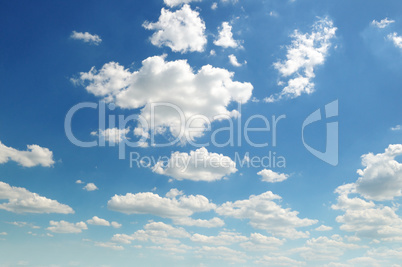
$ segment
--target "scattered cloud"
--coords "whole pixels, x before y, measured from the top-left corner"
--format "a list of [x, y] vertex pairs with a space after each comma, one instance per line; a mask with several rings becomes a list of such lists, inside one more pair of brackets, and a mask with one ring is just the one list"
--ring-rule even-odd
[[69, 234], [72, 233], [80, 233], [83, 231], [81, 230], [86, 230], [88, 229], [86, 224], [84, 223], [86, 222], [71, 223], [67, 222], [62, 220], [63, 221], [50, 221], [49, 224], [50, 226], [46, 229], [48, 230], [55, 233]]
[[[192, 140], [196, 137], [200, 137], [208, 128], [207, 118], [210, 122], [239, 116], [239, 112], [235, 110], [230, 111], [226, 109], [231, 102], [245, 103], [251, 98], [253, 87], [250, 83], [237, 82], [232, 80], [233, 74], [224, 69], [216, 68], [209, 65], [203, 66], [195, 75], [186, 60], [178, 60], [170, 62], [165, 62], [165, 56], [155, 56], [142, 61], [143, 67], [138, 71], [132, 72], [113, 62], [105, 64], [99, 72], [93, 67], [89, 73], [80, 73], [80, 81], [86, 85], [86, 90], [96, 96], [101, 97], [107, 102], [114, 102], [118, 107], [128, 109], [141, 109], [141, 115], [150, 126], [151, 109], [154, 108], [154, 132], [158, 134], [164, 134], [167, 128], [173, 136], [182, 140]], [[186, 129], [182, 129], [182, 118], [178, 110], [186, 120], [191, 122]], [[171, 106], [153, 106], [153, 103], [163, 103], [171, 103]], [[143, 131], [148, 132], [149, 128]]]
[[8, 200], [8, 202], [0, 202], [0, 209], [1, 209], [16, 213], [58, 213], [65, 214], [74, 213], [73, 209], [67, 205], [61, 204], [55, 200], [52, 200], [41, 196], [35, 193], [29, 192], [27, 189], [19, 187], [13, 187], [6, 183], [0, 181], [0, 200]]
[[217, 30], [219, 30], [219, 34], [218, 38], [214, 41], [215, 46], [220, 46], [224, 48], [241, 48], [241, 42], [233, 39], [232, 26], [228, 23], [230, 22], [223, 22], [221, 28]]
[[20, 151], [16, 149], [9, 147], [5, 146], [4, 144], [0, 142], [0, 164], [4, 164], [11, 160], [19, 164], [24, 167], [32, 167], [40, 165], [44, 167], [50, 167], [55, 163], [53, 159], [53, 152], [47, 148], [43, 148], [37, 145], [27, 145], [28, 151]]
[[94, 34], [94, 35], [87, 32], [83, 33], [84, 32], [79, 32], [73, 31], [70, 37], [73, 39], [77, 40], [81, 40], [86, 43], [94, 44], [95, 45], [99, 45], [102, 41], [102, 40], [98, 35]]
[[306, 219], [302, 219], [297, 216], [299, 212], [295, 211], [292, 211], [288, 208], [284, 209], [274, 201], [281, 201], [281, 197], [272, 193], [269, 191], [258, 196], [252, 195], [249, 199], [232, 202], [227, 202], [218, 207], [216, 211], [219, 215], [241, 219], [248, 219], [251, 226], [255, 228], [265, 230], [275, 236], [283, 237], [291, 239], [304, 238], [309, 236], [308, 232], [297, 231], [296, 228], [310, 226], [318, 222], [316, 220]]
[[[183, 53], [190, 52], [203, 52], [206, 44], [207, 44], [207, 39], [205, 35], [205, 31], [206, 27], [204, 22], [200, 17], [198, 12], [191, 9], [189, 5], [185, 4], [181, 9], [174, 12], [172, 12], [166, 9], [162, 8], [158, 22], [152, 23], [148, 22], [144, 22], [143, 26], [145, 29], [157, 31], [150, 38], [152, 44], [159, 47], [164, 46], [171, 48], [173, 52], [179, 52]], [[180, 1], [171, 1], [175, 3]]]
[[391, 130], [394, 131], [398, 131], [402, 130], [402, 126], [400, 125], [396, 125], [395, 127], [391, 127]]
[[108, 248], [115, 250], [124, 250], [124, 247], [116, 244], [117, 243], [109, 242], [94, 242], [95, 246], [99, 247]]
[[325, 60], [329, 53], [329, 49], [331, 46], [331, 41], [335, 36], [337, 28], [333, 26], [333, 22], [328, 17], [317, 21], [312, 28], [312, 32], [303, 34], [296, 30], [294, 32], [291, 36], [293, 40], [291, 45], [287, 46], [287, 51], [286, 60], [274, 63], [274, 67], [278, 70], [282, 77], [289, 78], [287, 85], [280, 94], [272, 95], [264, 100], [267, 102], [272, 102], [277, 101], [283, 98], [295, 98], [304, 93], [311, 94], [314, 90], [314, 84], [312, 80], [315, 76], [314, 70], [318, 66], [324, 64]]
[[122, 224], [118, 223], [119, 222], [112, 221], [111, 224], [112, 227], [117, 229], [122, 227]]
[[93, 191], [98, 190], [98, 187], [93, 183], [88, 183], [87, 185], [83, 187], [84, 190], [89, 191]]
[[201, 148], [195, 151], [191, 151], [189, 154], [177, 152], [173, 153], [167, 163], [160, 161], [153, 167], [153, 171], [159, 174], [168, 176], [178, 180], [206, 181], [209, 182], [220, 180], [226, 176], [231, 174], [237, 172], [236, 163], [228, 157], [221, 154], [211, 153], [205, 148]]
[[275, 266], [303, 266], [307, 264], [304, 262], [295, 260], [288, 257], [282, 256], [262, 256], [262, 257], [255, 261], [254, 263], [258, 265]]
[[207, 236], [199, 234], [193, 234], [190, 239], [194, 242], [199, 243], [212, 244], [217, 246], [230, 245], [241, 242], [248, 241], [247, 237], [237, 233], [231, 232], [221, 232], [216, 236]]
[[81, 180], [78, 180], [74, 183], [79, 184], [83, 184], [85, 183]]
[[284, 181], [288, 179], [289, 177], [290, 176], [286, 174], [282, 174], [274, 172], [271, 170], [265, 169], [257, 173], [258, 175], [262, 176], [262, 181], [271, 183], [275, 183]]
[[211, 5], [211, 9], [213, 10], [216, 10], [218, 8], [218, 4], [219, 3], [215, 2]]
[[370, 23], [374, 26], [381, 29], [385, 28], [391, 24], [396, 22], [394, 20], [390, 20], [387, 18], [386, 18], [382, 20], [378, 22], [379, 21], [374, 20]]
[[195, 251], [195, 254], [200, 257], [211, 259], [215, 261], [219, 260], [232, 263], [245, 263], [247, 258], [247, 256], [244, 252], [240, 251], [234, 250], [230, 248], [222, 246], [215, 247], [206, 246], [204, 246]]

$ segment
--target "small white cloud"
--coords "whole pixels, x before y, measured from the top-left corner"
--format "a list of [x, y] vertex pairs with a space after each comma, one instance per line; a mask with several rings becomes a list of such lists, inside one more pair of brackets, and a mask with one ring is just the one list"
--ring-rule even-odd
[[85, 183], [81, 180], [78, 180], [74, 183], [78, 184], [82, 184]]
[[4, 144], [0, 142], [0, 164], [7, 163], [9, 160], [14, 161], [24, 167], [32, 167], [40, 165], [44, 167], [50, 167], [55, 163], [53, 159], [53, 152], [47, 148], [43, 148], [37, 145], [27, 145], [28, 151], [20, 151], [16, 149], [9, 147], [5, 146]]
[[242, 65], [243, 64], [239, 63], [235, 55], [232, 54], [228, 56], [230, 62], [233, 66], [237, 67], [241, 67]]
[[392, 20], [389, 20], [388, 18], [386, 18], [384, 19], [379, 22], [375, 20], [372, 21], [371, 24], [376, 27], [381, 29], [385, 28], [396, 21]]
[[219, 30], [219, 34], [218, 39], [214, 41], [214, 43], [216, 46], [220, 46], [224, 48], [236, 48], [241, 47], [240, 42], [233, 39], [232, 26], [228, 23], [230, 22], [223, 22], [221, 27]]
[[117, 222], [113, 221], [112, 220], [111, 225], [112, 227], [118, 229], [116, 228], [121, 228], [122, 226], [123, 225]]
[[98, 190], [98, 187], [93, 183], [88, 183], [87, 185], [83, 187], [84, 190], [89, 191], [93, 191]]
[[395, 32], [391, 34], [390, 34], [387, 36], [388, 40], [392, 41], [396, 47], [402, 49], [402, 36], [400, 36]]
[[314, 84], [312, 80], [315, 76], [315, 68], [320, 65], [324, 64], [325, 60], [329, 53], [329, 49], [331, 46], [331, 42], [335, 35], [337, 28], [333, 26], [333, 22], [328, 17], [317, 21], [312, 28], [312, 32], [303, 34], [296, 30], [294, 32], [291, 36], [293, 40], [291, 45], [287, 46], [287, 51], [286, 60], [274, 63], [274, 67], [278, 70], [282, 77], [286, 78], [290, 77], [286, 86], [279, 94], [273, 95], [263, 100], [266, 102], [272, 102], [277, 101], [283, 98], [294, 98], [299, 97], [302, 93], [310, 94], [314, 92]]
[[258, 175], [262, 176], [262, 181], [272, 183], [281, 182], [287, 180], [289, 177], [290, 176], [286, 174], [282, 174], [274, 172], [271, 170], [265, 169], [257, 173]]
[[100, 218], [96, 216], [95, 216], [91, 219], [87, 220], [87, 223], [91, 225], [106, 226], [110, 226], [110, 224], [107, 220]]
[[65, 234], [74, 233], [80, 233], [83, 231], [81, 230], [86, 230], [88, 229], [86, 224], [84, 223], [86, 222], [71, 223], [67, 222], [62, 220], [63, 221], [51, 221], [49, 222], [50, 226], [46, 229], [48, 230], [55, 233], [61, 233]]
[[206, 27], [204, 21], [199, 17], [199, 13], [191, 9], [189, 5], [185, 4], [180, 10], [173, 12], [163, 8], [160, 16], [158, 22], [153, 23], [147, 22], [142, 23], [145, 29], [156, 31], [150, 39], [152, 44], [159, 47], [163, 46], [167, 46], [171, 48], [173, 52], [179, 52], [183, 53], [190, 52], [203, 52], [206, 44], [207, 44], [207, 39], [205, 35], [205, 31]]
[[43, 197], [35, 193], [29, 192], [27, 189], [19, 187], [13, 187], [6, 183], [0, 181], [0, 200], [8, 200], [8, 202], [1, 201], [0, 208], [1, 209], [16, 213], [58, 213], [65, 214], [74, 213], [73, 209], [67, 205], [61, 204], [57, 201]]
[[211, 5], [211, 9], [213, 10], [216, 10], [218, 8], [218, 4], [219, 3], [215, 2]]
[[395, 127], [391, 127], [391, 130], [394, 131], [400, 131], [402, 128], [402, 126], [400, 125], [396, 125]]
[[94, 44], [95, 45], [99, 45], [102, 41], [102, 40], [97, 34], [93, 35], [87, 32], [83, 33], [84, 32], [79, 32], [73, 31], [70, 37], [73, 39], [77, 40], [81, 40], [85, 42], [86, 43]]
[[8, 234], [5, 232], [0, 232], [0, 236], [6, 236]]
[[333, 228], [329, 226], [322, 225], [318, 227], [314, 230], [319, 231], [331, 231]]
[[237, 172], [236, 163], [228, 157], [221, 154], [211, 153], [205, 148], [201, 148], [195, 151], [191, 151], [189, 154], [185, 153], [176, 152], [171, 155], [168, 163], [160, 161], [153, 167], [153, 171], [159, 174], [168, 176], [178, 180], [206, 181], [209, 182], [220, 180], [226, 176]]
[[124, 250], [124, 247], [111, 242], [94, 242], [95, 246], [100, 247], [107, 248], [120, 251], [120, 250]]
[[210, 56], [215, 56], [216, 55], [216, 51], [215, 50], [211, 50], [210, 52]]

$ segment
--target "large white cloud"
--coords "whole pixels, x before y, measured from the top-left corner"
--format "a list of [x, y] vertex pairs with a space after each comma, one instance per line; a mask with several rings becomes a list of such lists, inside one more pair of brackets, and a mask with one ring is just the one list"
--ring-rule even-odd
[[[181, 121], [179, 111], [172, 107], [162, 106], [154, 108], [154, 130], [159, 133], [168, 128], [174, 137], [184, 137], [181, 132], [184, 127], [186, 139], [198, 136], [202, 136], [208, 125], [207, 120], [211, 122], [238, 116], [237, 110], [230, 111], [226, 108], [233, 101], [245, 104], [251, 97], [253, 86], [249, 83], [236, 82], [232, 80], [233, 74], [226, 70], [208, 65], [202, 67], [196, 74], [185, 60], [178, 60], [169, 62], [165, 61], [165, 56], [154, 56], [142, 61], [142, 67], [137, 71], [132, 72], [117, 63], [112, 62], [105, 64], [98, 72], [94, 67], [87, 73], [81, 73], [79, 80], [86, 86], [86, 90], [96, 96], [101, 97], [108, 102], [115, 102], [117, 106], [127, 109], [141, 109], [141, 114], [150, 126], [152, 103], [168, 103], [178, 108], [189, 125], [185, 127], [185, 122]], [[196, 128], [200, 128], [197, 132]]]
[[108, 209], [128, 214], [150, 214], [161, 217], [172, 219], [174, 224], [179, 224], [204, 227], [215, 227], [222, 226], [223, 221], [218, 218], [214, 218], [210, 220], [195, 220], [190, 217], [195, 213], [202, 212], [207, 212], [215, 209], [216, 205], [210, 202], [205, 196], [199, 195], [188, 195], [190, 196], [182, 195], [176, 199], [176, 196], [168, 193], [168, 197], [162, 197], [156, 194], [149, 192], [133, 194], [129, 193], [125, 195], [114, 195], [108, 202]]
[[172, 12], [166, 9], [162, 8], [158, 22], [153, 23], [147, 22], [143, 23], [143, 27], [149, 30], [155, 30], [156, 32], [152, 35], [151, 40], [152, 44], [160, 47], [163, 46], [168, 46], [175, 52], [179, 52], [184, 53], [189, 51], [192, 52], [203, 52], [206, 44], [207, 44], [207, 39], [205, 35], [205, 29], [206, 29], [204, 21], [199, 17], [199, 13], [191, 9], [189, 5], [186, 4], [179, 10]]
[[383, 200], [391, 200], [395, 197], [402, 196], [402, 164], [395, 160], [396, 157], [402, 155], [402, 144], [397, 144], [395, 145], [391, 145], [386, 149], [384, 153], [375, 154], [371, 153], [362, 156], [362, 165], [366, 168], [362, 170], [358, 170], [359, 178], [356, 183], [356, 191], [366, 198], [380, 201]]
[[84, 222], [72, 223], [68, 222], [61, 220], [63, 221], [50, 221], [49, 224], [50, 226], [46, 229], [48, 230], [55, 233], [61, 233], [65, 234], [74, 233], [80, 233], [83, 231], [81, 230], [86, 230], [88, 229], [86, 224]]
[[53, 152], [47, 148], [43, 148], [37, 145], [27, 145], [28, 151], [20, 151], [11, 147], [6, 146], [0, 142], [0, 164], [7, 163], [9, 160], [14, 161], [21, 165], [25, 167], [32, 167], [40, 165], [44, 167], [51, 167], [54, 163], [53, 156]]
[[311, 94], [314, 90], [314, 84], [312, 80], [315, 76], [314, 72], [316, 67], [323, 64], [328, 55], [332, 40], [335, 36], [337, 28], [333, 26], [333, 22], [327, 18], [318, 20], [313, 26], [311, 33], [301, 33], [295, 29], [294, 33], [291, 36], [293, 40], [291, 45], [287, 46], [287, 51], [286, 60], [274, 63], [274, 67], [278, 70], [282, 77], [289, 78], [287, 84], [281, 93], [269, 97], [264, 100], [267, 102], [272, 102], [284, 98], [294, 98], [299, 96], [304, 93]]
[[402, 219], [396, 214], [397, 206], [392, 207], [381, 205], [377, 205], [371, 201], [367, 201], [361, 198], [357, 197], [350, 198], [349, 195], [357, 193], [355, 184], [347, 184], [337, 188], [335, 192], [339, 195], [336, 204], [332, 205], [333, 210], [341, 210], [345, 214], [337, 216], [336, 221], [341, 224], [340, 229], [349, 232], [354, 232], [359, 236], [392, 241], [395, 240], [402, 240]]
[[73, 209], [67, 205], [61, 204], [58, 201], [46, 198], [35, 193], [29, 192], [27, 189], [19, 187], [13, 187], [6, 183], [0, 181], [0, 200], [8, 200], [8, 202], [1, 202], [0, 209], [1, 209], [16, 213], [58, 213], [65, 214], [74, 213]]
[[237, 172], [236, 163], [228, 157], [221, 154], [211, 153], [205, 148], [201, 148], [195, 151], [191, 151], [189, 154], [176, 152], [172, 154], [168, 162], [159, 162], [153, 167], [153, 171], [159, 174], [166, 175], [178, 180], [206, 181], [209, 182], [219, 180], [228, 175]]
[[265, 230], [275, 236], [285, 237], [290, 239], [305, 238], [309, 236], [308, 232], [297, 231], [296, 228], [309, 226], [317, 223], [317, 221], [305, 218], [305, 219], [298, 218], [298, 211], [292, 211], [288, 208], [283, 208], [275, 202], [281, 199], [281, 197], [269, 191], [258, 196], [252, 195], [249, 199], [232, 202], [227, 202], [217, 208], [216, 212], [220, 215], [241, 219], [249, 219], [249, 222], [252, 227]]
[[221, 27], [219, 31], [219, 35], [217, 39], [213, 42], [216, 46], [220, 46], [224, 48], [229, 48], [227, 47], [234, 48], [241, 47], [241, 42], [233, 39], [232, 26], [227, 22], [223, 22]]

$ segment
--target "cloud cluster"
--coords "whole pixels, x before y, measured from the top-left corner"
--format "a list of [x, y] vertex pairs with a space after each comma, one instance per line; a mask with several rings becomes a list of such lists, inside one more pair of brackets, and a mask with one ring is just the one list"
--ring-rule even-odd
[[386, 18], [382, 20], [378, 22], [379, 21], [374, 20], [370, 23], [374, 26], [381, 29], [385, 28], [391, 24], [396, 22], [394, 20], [390, 20], [387, 18]]
[[[205, 35], [205, 31], [206, 27], [204, 22], [200, 17], [198, 12], [191, 9], [189, 5], [185, 4], [181, 9], [174, 12], [172, 12], [166, 9], [162, 8], [160, 17], [158, 21], [153, 23], [148, 22], [144, 22], [143, 27], [149, 30], [154, 30], [155, 32], [150, 39], [152, 44], [159, 47], [166, 46], [172, 49], [172, 51], [184, 53], [189, 52], [203, 52], [206, 44], [207, 44], [207, 39]], [[167, 1], [172, 4], [184, 1]]]
[[47, 148], [43, 148], [37, 145], [27, 145], [28, 151], [20, 151], [11, 147], [6, 146], [0, 142], [0, 164], [7, 163], [9, 160], [14, 161], [21, 165], [25, 167], [32, 167], [40, 165], [44, 167], [51, 167], [54, 163], [53, 156], [53, 152]]
[[164, 2], [167, 6], [172, 7], [178, 6], [183, 4], [187, 4], [191, 2], [200, 2], [203, 0], [164, 0]]
[[16, 213], [58, 213], [65, 214], [74, 213], [73, 209], [67, 205], [61, 204], [58, 201], [46, 198], [35, 193], [30, 192], [24, 188], [11, 186], [8, 184], [0, 181], [0, 200], [8, 200], [8, 202], [0, 202], [0, 209], [1, 209]]
[[233, 74], [224, 69], [216, 68], [209, 65], [203, 66], [196, 74], [185, 60], [178, 60], [169, 62], [165, 61], [165, 56], [154, 56], [143, 61], [140, 70], [132, 72], [117, 63], [112, 62], [105, 64], [98, 72], [94, 67], [87, 73], [80, 73], [80, 81], [86, 86], [86, 90], [108, 102], [114, 101], [118, 107], [129, 109], [141, 109], [141, 114], [150, 126], [152, 103], [169, 103], [169, 105], [154, 107], [154, 119], [153, 130], [157, 133], [164, 133], [167, 128], [174, 137], [182, 137], [193, 138], [202, 136], [208, 125], [206, 119], [210, 122], [238, 116], [237, 110], [228, 111], [227, 107], [233, 101], [245, 104], [251, 97], [253, 86], [249, 83], [236, 82], [232, 80]]
[[87, 223], [91, 225], [104, 226], [111, 226], [115, 228], [120, 228], [121, 226], [122, 225], [118, 223], [113, 221], [113, 222], [110, 223], [110, 222], [104, 219], [97, 217], [99, 216], [94, 216], [94, 217], [86, 221]]
[[287, 46], [287, 51], [286, 60], [274, 63], [274, 67], [278, 70], [282, 77], [287, 78], [289, 77], [286, 87], [278, 94], [265, 99], [266, 102], [273, 102], [283, 98], [295, 98], [304, 93], [311, 94], [314, 90], [314, 84], [312, 80], [315, 76], [314, 70], [318, 66], [323, 64], [328, 55], [332, 40], [335, 36], [337, 28], [333, 26], [333, 22], [327, 18], [318, 20], [313, 26], [311, 33], [301, 33], [295, 29], [294, 33], [291, 36], [293, 40], [291, 45]]
[[177, 180], [205, 181], [210, 182], [219, 180], [228, 175], [237, 172], [236, 163], [228, 157], [221, 154], [211, 153], [205, 148], [200, 148], [200, 149], [186, 153], [182, 153], [176, 152], [171, 155], [169, 162], [158, 162], [153, 168], [153, 172], [171, 177]]
[[297, 231], [296, 228], [310, 226], [318, 222], [317, 221], [305, 218], [305, 219], [298, 218], [298, 211], [292, 211], [288, 208], [283, 208], [275, 202], [281, 199], [281, 197], [269, 191], [260, 195], [253, 195], [249, 197], [249, 199], [232, 202], [227, 202], [218, 207], [216, 211], [219, 215], [241, 219], [248, 219], [251, 226], [255, 228], [265, 230], [275, 236], [283, 237], [291, 239], [304, 238], [309, 236], [308, 232]]
[[392, 41], [394, 45], [398, 48], [402, 49], [402, 36], [400, 36], [395, 32], [391, 34], [390, 34], [387, 36], [388, 40]]
[[177, 192], [177, 189], [173, 189], [167, 193], [168, 197], [162, 197], [157, 194], [149, 192], [133, 194], [128, 192], [126, 195], [114, 195], [108, 202], [108, 208], [111, 210], [121, 212], [127, 214], [150, 214], [164, 218], [171, 218], [175, 224], [181, 224], [189, 226], [210, 227], [217, 227], [223, 225], [223, 221], [217, 217], [210, 220], [195, 220], [190, 217], [195, 213], [206, 212], [216, 209], [216, 205], [210, 202], [205, 196], [199, 195], [176, 195], [171, 192]]

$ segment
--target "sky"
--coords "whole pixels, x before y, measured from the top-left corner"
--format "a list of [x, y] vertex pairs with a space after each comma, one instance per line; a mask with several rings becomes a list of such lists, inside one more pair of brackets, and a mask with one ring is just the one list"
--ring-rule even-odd
[[252, 0], [40, 1], [3, 1], [0, 11], [0, 184], [0, 266], [364, 266], [402, 266], [402, 214], [400, 208], [402, 192], [402, 91], [402, 1]]

